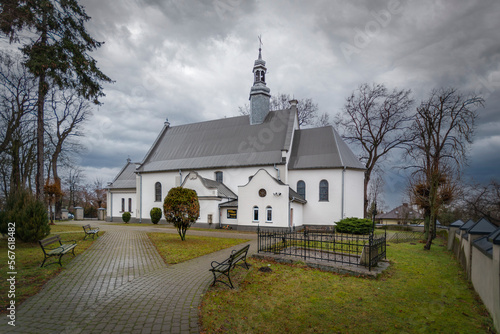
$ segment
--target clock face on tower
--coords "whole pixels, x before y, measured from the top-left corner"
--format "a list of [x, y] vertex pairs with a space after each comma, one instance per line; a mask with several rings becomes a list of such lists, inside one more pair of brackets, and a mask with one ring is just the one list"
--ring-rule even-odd
[[267, 193], [265, 189], [260, 189], [259, 192], [259, 196], [261, 197], [265, 197]]

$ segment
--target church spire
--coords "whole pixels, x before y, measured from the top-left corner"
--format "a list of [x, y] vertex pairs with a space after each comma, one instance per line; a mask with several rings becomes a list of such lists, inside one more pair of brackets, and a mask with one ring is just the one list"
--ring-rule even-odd
[[265, 77], [267, 70], [266, 66], [266, 62], [262, 58], [261, 49], [262, 43], [260, 35], [259, 40], [260, 43], [258, 59], [255, 61], [253, 69], [254, 82], [252, 87], [250, 91], [250, 124], [258, 124], [262, 123], [265, 119], [269, 111], [270, 97], [270, 89], [266, 86]]

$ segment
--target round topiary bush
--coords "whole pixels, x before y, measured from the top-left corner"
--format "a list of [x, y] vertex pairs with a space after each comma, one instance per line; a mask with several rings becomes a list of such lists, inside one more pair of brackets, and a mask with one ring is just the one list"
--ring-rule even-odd
[[346, 218], [336, 223], [335, 231], [339, 233], [362, 234], [366, 234], [370, 233], [373, 228], [373, 223], [370, 219], [356, 218]]
[[154, 224], [158, 224], [162, 216], [162, 212], [161, 208], [155, 207], [153, 208], [152, 208], [150, 212], [151, 222]]
[[123, 222], [128, 223], [130, 221], [131, 217], [131, 216], [130, 212], [125, 212], [122, 214], [122, 218]]

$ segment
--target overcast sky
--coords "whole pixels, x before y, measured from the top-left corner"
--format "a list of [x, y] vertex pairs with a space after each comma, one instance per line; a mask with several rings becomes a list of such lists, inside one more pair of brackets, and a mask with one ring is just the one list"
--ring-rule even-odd
[[[92, 20], [86, 26], [95, 38], [106, 43], [93, 55], [102, 71], [114, 80], [114, 84], [105, 85], [103, 105], [95, 109], [85, 140], [87, 151], [80, 162], [88, 179], [98, 177], [110, 182], [129, 157], [134, 161], [141, 161], [160, 131], [166, 118], [173, 125], [237, 116], [239, 107], [248, 102], [249, 91], [253, 82], [252, 67], [258, 53], [258, 35], [262, 35], [262, 54], [268, 69], [266, 80], [272, 94], [288, 93], [298, 98], [311, 98], [318, 104], [321, 113], [325, 112], [333, 116], [341, 110], [347, 96], [362, 83], [383, 83], [389, 88], [412, 89], [416, 102], [426, 97], [432, 88], [453, 86], [466, 92], [482, 93], [487, 105], [481, 110], [466, 176], [482, 183], [499, 176], [500, 147], [500, 2], [496, 0], [430, 1], [300, 1], [296, 0], [256, 1], [232, 0], [186, 1], [144, 0], [81, 0]], [[387, 166], [386, 181], [387, 203], [391, 206], [401, 201], [405, 179]]]

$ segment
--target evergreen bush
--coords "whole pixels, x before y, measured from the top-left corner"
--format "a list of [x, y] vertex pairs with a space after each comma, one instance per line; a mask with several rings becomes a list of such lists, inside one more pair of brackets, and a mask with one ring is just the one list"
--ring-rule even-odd
[[359, 234], [366, 234], [370, 233], [373, 227], [373, 223], [370, 219], [356, 218], [345, 218], [335, 224], [337, 224], [335, 228], [336, 232], [342, 233]]
[[154, 224], [158, 224], [162, 216], [162, 212], [161, 208], [155, 207], [153, 208], [152, 208], [150, 212], [151, 222]]
[[29, 191], [23, 190], [19, 190], [8, 197], [5, 209], [0, 216], [0, 233], [7, 234], [9, 223], [15, 223], [15, 237], [24, 242], [35, 242], [44, 238], [50, 234], [50, 228], [47, 211], [44, 203], [36, 199]]
[[130, 221], [131, 217], [131, 216], [130, 212], [125, 212], [122, 214], [122, 218], [123, 222], [128, 223]]

